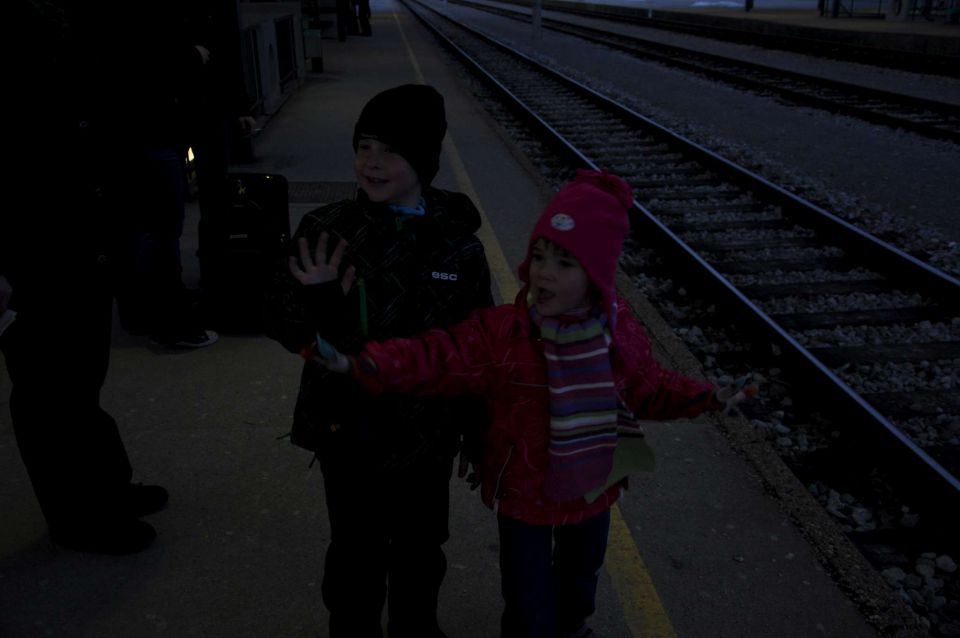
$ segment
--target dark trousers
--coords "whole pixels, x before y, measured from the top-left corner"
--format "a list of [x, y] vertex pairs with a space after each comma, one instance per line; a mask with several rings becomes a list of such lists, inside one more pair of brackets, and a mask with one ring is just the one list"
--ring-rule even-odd
[[359, 20], [360, 34], [366, 36], [372, 35], [371, 22], [370, 24], [371, 10], [369, 0], [356, 0], [358, 19]]
[[226, 181], [229, 170], [229, 147], [230, 123], [225, 118], [203, 117], [192, 136], [192, 143], [200, 218], [198, 227], [199, 243], [200, 284], [203, 289], [216, 288], [219, 284], [218, 280], [225, 274], [215, 272], [219, 245], [226, 235], [228, 208]]
[[358, 35], [361, 29], [357, 23], [357, 8], [355, 0], [337, 0], [337, 39], [342, 42], [347, 39], [347, 35]]
[[64, 531], [107, 523], [114, 513], [120, 490], [130, 482], [132, 472], [125, 448], [113, 418], [100, 408], [99, 394], [107, 372], [110, 350], [112, 301], [107, 275], [78, 268], [73, 273], [76, 277], [65, 284], [50, 283], [43, 289], [44, 301], [23, 309], [0, 341], [12, 383], [10, 410], [15, 438], [40, 506], [51, 530]]
[[169, 335], [180, 333], [193, 327], [189, 301], [182, 280], [180, 241], [184, 223], [186, 190], [185, 151], [172, 147], [153, 147], [133, 151], [120, 161], [129, 163], [119, 171], [118, 179], [124, 182], [124, 190], [117, 195], [122, 200], [113, 203], [119, 212], [122, 237], [120, 245], [126, 249], [118, 255], [120, 259], [118, 297], [120, 316], [125, 328], [130, 332]]
[[504, 516], [499, 517], [500, 559], [502, 590], [505, 606], [501, 621], [501, 638], [554, 638], [579, 629], [594, 612], [597, 584], [606, 551], [611, 514], [607, 512], [574, 525], [552, 526], [530, 525]]
[[369, 459], [360, 454], [334, 449], [320, 456], [332, 538], [327, 550], [322, 588], [323, 600], [330, 614], [330, 638], [381, 638], [381, 616], [385, 602], [388, 610], [388, 631], [390, 638], [438, 638], [443, 636], [436, 619], [439, 590], [446, 571], [446, 559], [441, 546], [448, 539], [449, 481], [452, 470], [452, 459], [429, 461], [379, 477], [369, 473]]

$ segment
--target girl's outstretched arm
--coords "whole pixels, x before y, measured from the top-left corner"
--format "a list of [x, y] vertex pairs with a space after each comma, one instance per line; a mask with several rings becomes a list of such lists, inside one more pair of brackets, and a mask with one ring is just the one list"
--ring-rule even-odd
[[638, 366], [629, 372], [625, 390], [625, 399], [638, 418], [646, 419], [663, 419], [692, 417], [709, 410], [721, 410], [725, 413], [734, 412], [741, 402], [757, 394], [758, 388], [749, 375], [727, 386], [717, 387], [708, 382], [690, 377], [662, 367], [653, 356], [650, 342], [643, 328], [628, 309], [617, 314], [622, 328], [619, 334], [622, 347], [629, 348]]
[[624, 400], [639, 419], [669, 419], [695, 416], [705, 411], [722, 409], [725, 405], [717, 400], [713, 384], [686, 376], [678, 372], [662, 367], [653, 355], [651, 344], [646, 332], [625, 302], [621, 299], [617, 317], [617, 347], [624, 351], [624, 359], [631, 362], [633, 368], [626, 371], [624, 387], [619, 389]]
[[420, 395], [444, 395], [483, 394], [487, 387], [491, 367], [491, 345], [480, 316], [483, 311], [476, 311], [463, 322], [443, 329], [434, 329], [422, 332], [412, 337], [367, 343], [361, 352], [349, 357], [337, 351], [319, 336], [317, 342], [301, 353], [305, 358], [314, 360], [331, 371], [350, 374], [360, 381], [369, 393], [412, 393]]

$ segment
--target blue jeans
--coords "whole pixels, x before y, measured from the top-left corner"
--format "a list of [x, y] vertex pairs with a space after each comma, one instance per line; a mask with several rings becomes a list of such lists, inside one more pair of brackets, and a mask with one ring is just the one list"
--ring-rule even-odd
[[550, 526], [530, 525], [507, 517], [499, 516], [500, 558], [502, 590], [505, 606], [501, 621], [501, 638], [553, 638], [579, 629], [594, 612], [597, 585], [607, 546], [610, 518], [609, 511], [574, 525]]

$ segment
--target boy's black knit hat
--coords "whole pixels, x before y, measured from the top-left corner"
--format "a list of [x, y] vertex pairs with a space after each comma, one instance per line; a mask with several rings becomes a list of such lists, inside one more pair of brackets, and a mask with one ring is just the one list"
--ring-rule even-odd
[[427, 85], [406, 84], [389, 89], [374, 96], [363, 108], [354, 129], [353, 148], [356, 153], [360, 137], [371, 137], [388, 145], [408, 162], [417, 174], [422, 187], [428, 186], [438, 171], [441, 148], [447, 125], [445, 117], [444, 97], [435, 89]]

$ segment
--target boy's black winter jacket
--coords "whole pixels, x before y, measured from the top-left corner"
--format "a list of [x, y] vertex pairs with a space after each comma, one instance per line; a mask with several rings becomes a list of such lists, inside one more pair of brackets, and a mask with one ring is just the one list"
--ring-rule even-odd
[[[398, 215], [385, 205], [372, 203], [360, 192], [357, 199], [327, 205], [305, 215], [291, 242], [291, 254], [297, 255], [297, 239], [305, 236], [313, 252], [321, 230], [348, 243], [343, 266], [355, 265], [358, 280], [345, 296], [338, 281], [310, 287], [300, 284], [283, 264], [274, 279], [267, 300], [267, 334], [295, 353], [315, 340], [317, 332], [344, 353], [355, 353], [366, 341], [409, 336], [423, 330], [460, 321], [473, 309], [492, 305], [489, 270], [482, 245], [473, 233], [480, 227], [480, 215], [467, 195], [429, 188], [424, 193], [426, 216]], [[340, 445], [363, 446], [370, 463], [366, 470], [373, 471], [404, 467], [421, 459], [451, 457], [456, 453], [460, 432], [484, 423], [482, 406], [473, 398], [386, 396], [374, 398], [365, 395], [358, 384], [347, 376], [330, 373], [315, 363], [304, 364], [292, 431], [293, 443], [319, 453], [335, 453]]]

